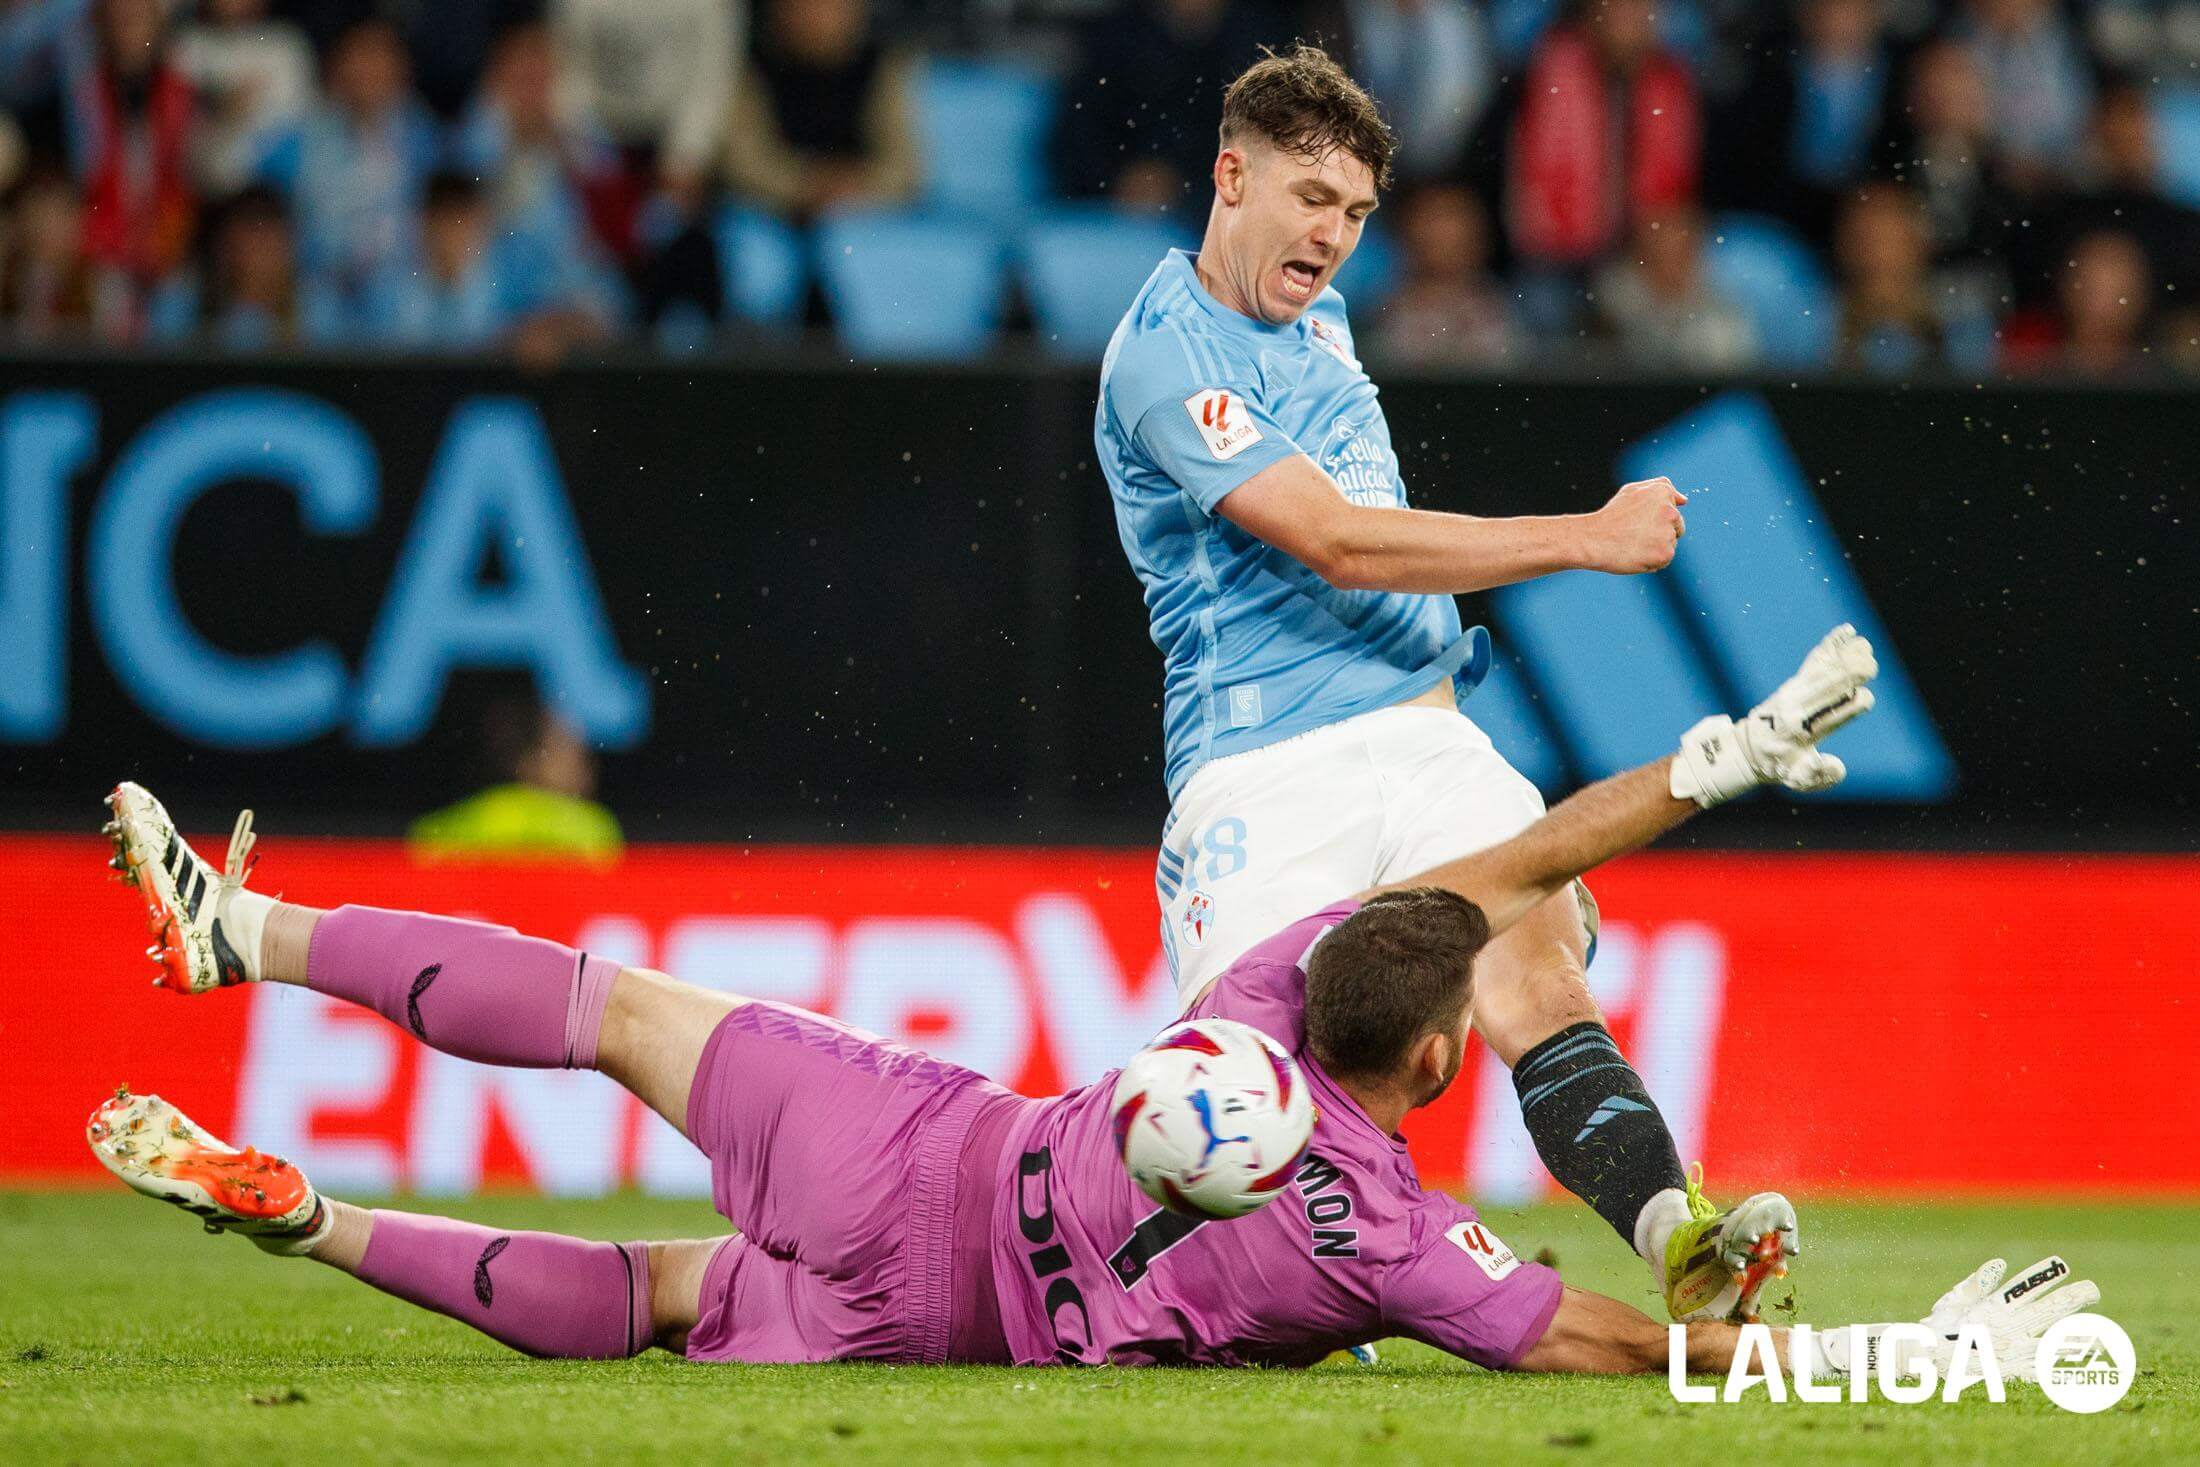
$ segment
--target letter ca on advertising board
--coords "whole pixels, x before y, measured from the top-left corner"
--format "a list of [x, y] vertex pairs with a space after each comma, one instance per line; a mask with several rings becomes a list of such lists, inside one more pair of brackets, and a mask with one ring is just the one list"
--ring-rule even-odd
[[[253, 387], [204, 393], [173, 406], [120, 448], [95, 501], [82, 557], [91, 623], [118, 679], [155, 719], [194, 742], [228, 748], [282, 748], [342, 730], [369, 747], [405, 744], [427, 730], [451, 670], [481, 664], [530, 667], [547, 697], [592, 738], [611, 747], [632, 745], [649, 726], [648, 681], [620, 658], [539, 412], [523, 398], [472, 397], [452, 411], [357, 672], [328, 641], [306, 638], [277, 653], [246, 656], [216, 645], [187, 619], [173, 580], [174, 541], [187, 510], [209, 489], [243, 477], [288, 487], [307, 533], [334, 536], [365, 532], [379, 511], [379, 468], [370, 438], [347, 413], [312, 395]], [[67, 720], [70, 483], [98, 451], [99, 409], [81, 393], [24, 391], [0, 401], [0, 741], [35, 744], [60, 737]], [[491, 546], [505, 571], [498, 584], [480, 579]]]

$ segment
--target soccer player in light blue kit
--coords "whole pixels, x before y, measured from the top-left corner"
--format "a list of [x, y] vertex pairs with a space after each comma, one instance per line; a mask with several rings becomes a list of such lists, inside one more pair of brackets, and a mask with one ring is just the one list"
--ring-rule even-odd
[[[1377, 390], [1356, 358], [1344, 301], [1328, 283], [1352, 252], [1387, 174], [1393, 139], [1366, 93], [1320, 50], [1305, 46], [1257, 62], [1227, 89], [1210, 222], [1199, 254], [1171, 251], [1133, 302], [1104, 356], [1094, 436], [1125, 549], [1140, 580], [1165, 669], [1166, 782], [1173, 802], [1156, 868], [1164, 941], [1187, 1007], [1249, 947], [1328, 902], [1507, 840], [1543, 814], [1539, 792], [1504, 760], [1462, 707], [1491, 664], [1487, 633], [1463, 628], [1452, 596], [1575, 568], [1627, 575], [1664, 568], [1681, 537], [1683, 498], [1665, 478], [1625, 486], [1595, 514], [1494, 519], [1409, 510]], [[1482, 956], [1474, 1027], [1512, 1069], [1526, 1127], [1551, 1174], [1596, 1209], [1649, 1264], [1677, 1320], [1733, 1309], [1736, 1294], [1713, 1260], [1726, 1234], [1793, 1231], [1793, 1209], [1772, 1193], [1723, 1215], [1684, 1174], [1663, 1117], [1602, 1023], [1584, 973], [1596, 908], [1578, 884], [1523, 921]]]

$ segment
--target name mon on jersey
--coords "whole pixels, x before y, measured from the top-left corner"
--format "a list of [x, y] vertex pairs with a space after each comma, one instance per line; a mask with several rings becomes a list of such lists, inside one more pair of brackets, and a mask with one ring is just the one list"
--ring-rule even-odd
[[1310, 1151], [1294, 1180], [1302, 1197], [1305, 1216], [1312, 1229], [1310, 1241], [1311, 1256], [1316, 1259], [1358, 1258], [1357, 1229], [1337, 1226], [1353, 1217], [1355, 1208], [1351, 1195], [1341, 1187], [1342, 1173], [1337, 1166]]

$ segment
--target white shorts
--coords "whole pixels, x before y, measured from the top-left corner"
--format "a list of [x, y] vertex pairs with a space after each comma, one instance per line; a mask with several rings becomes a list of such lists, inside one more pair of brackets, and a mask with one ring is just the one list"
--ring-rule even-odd
[[1181, 1000], [1189, 1002], [1248, 948], [1324, 905], [1376, 885], [1394, 882], [1506, 840], [1540, 818], [1546, 807], [1535, 785], [1511, 767], [1472, 720], [1447, 708], [1413, 705], [1378, 710], [1263, 747], [1209, 762], [1196, 772], [1173, 804], [1156, 867], [1163, 936]]

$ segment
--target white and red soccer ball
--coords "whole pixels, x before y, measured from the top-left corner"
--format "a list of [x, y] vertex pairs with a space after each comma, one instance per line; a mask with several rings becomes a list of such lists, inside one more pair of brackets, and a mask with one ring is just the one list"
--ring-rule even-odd
[[1230, 1219], [1255, 1211], [1290, 1183], [1310, 1140], [1316, 1114], [1305, 1080], [1291, 1056], [1259, 1030], [1231, 1020], [1208, 1018], [1183, 1022], [1163, 1034], [1122, 1068], [1112, 1098], [1113, 1125], [1122, 1159], [1132, 1179], [1149, 1198], [1174, 1212], [1198, 1218]]

